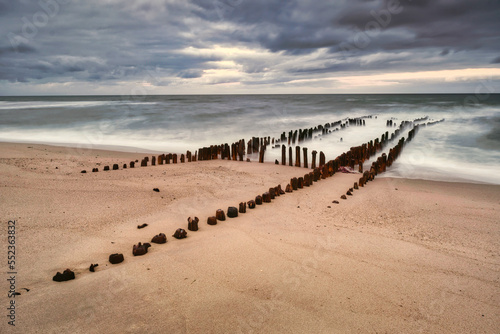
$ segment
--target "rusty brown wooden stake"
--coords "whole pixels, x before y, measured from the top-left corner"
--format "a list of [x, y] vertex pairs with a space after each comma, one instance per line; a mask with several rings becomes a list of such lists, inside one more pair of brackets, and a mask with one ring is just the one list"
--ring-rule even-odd
[[325, 159], [326, 161], [324, 153], [321, 150], [320, 152], [320, 158], [319, 165], [320, 167], [324, 165], [325, 165]]
[[276, 195], [275, 189], [276, 188], [272, 187], [270, 188], [269, 189], [270, 198], [272, 199], [275, 199]]
[[308, 168], [308, 164], [307, 149], [306, 147], [303, 148], [304, 164], [304, 168]]
[[296, 158], [295, 165], [296, 167], [300, 167], [301, 163], [300, 162], [300, 146], [296, 146]]
[[314, 150], [312, 152], [312, 160], [311, 169], [315, 169], [316, 167], [316, 158], [317, 152], [318, 151]]
[[259, 163], [263, 163], [264, 162], [264, 158], [265, 148], [264, 146], [261, 146], [259, 154]]
[[303, 177], [299, 177], [298, 180], [297, 186], [300, 190], [301, 189], [304, 187], [304, 181]]
[[282, 165], [286, 165], [286, 147], [283, 143], [282, 148]]
[[239, 213], [246, 213], [246, 202], [241, 202], [239, 205]]
[[289, 147], [289, 166], [293, 166], [293, 159], [292, 155], [293, 155], [292, 147]]
[[173, 163], [176, 164], [177, 162], [177, 154], [173, 154]]

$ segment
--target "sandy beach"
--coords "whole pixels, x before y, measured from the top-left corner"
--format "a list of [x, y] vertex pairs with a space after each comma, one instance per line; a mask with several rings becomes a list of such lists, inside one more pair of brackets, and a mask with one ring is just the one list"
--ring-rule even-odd
[[[247, 201], [279, 184], [284, 188], [291, 178], [305, 175], [306, 169], [265, 163], [216, 160], [122, 169], [121, 165], [149, 154], [93, 150], [30, 144], [0, 143], [0, 199], [2, 216], [1, 243], [4, 254], [0, 304], [3, 311], [0, 332], [25, 333], [457, 333], [498, 333], [500, 323], [500, 185], [452, 183], [379, 177], [343, 200], [339, 197], [359, 179], [359, 174], [336, 174], [311, 186], [286, 194], [245, 213], [210, 226], [205, 221], [217, 211]], [[16, 220], [16, 291], [15, 327], [8, 325], [7, 238], [7, 222]], [[132, 257], [132, 245], [147, 242], [158, 233], [166, 233], [168, 242], [160, 245], [154, 244], [144, 256]], [[187, 229], [187, 217], [200, 217], [199, 231], [189, 232], [187, 239], [177, 240], [171, 236], [177, 228]], [[54, 282], [51, 277], [67, 268], [74, 270], [76, 279], [66, 282]], [[113, 265], [107, 261], [111, 253], [124, 253], [124, 263]], [[103, 172], [101, 167], [118, 163], [121, 170]], [[100, 264], [94, 273], [87, 270], [92, 262]], [[99, 173], [90, 173], [93, 167], [99, 167]]]

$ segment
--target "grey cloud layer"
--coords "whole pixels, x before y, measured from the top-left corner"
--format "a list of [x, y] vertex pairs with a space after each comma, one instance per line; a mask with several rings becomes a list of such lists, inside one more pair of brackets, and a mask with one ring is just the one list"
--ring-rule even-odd
[[[433, 0], [401, 0], [396, 7], [393, 1], [363, 0], [317, 1], [307, 0], [267, 0], [117, 1], [84, 1], [58, 0], [20, 1], [0, 0], [0, 81], [38, 83], [71, 81], [112, 83], [144, 77], [148, 71], [154, 71], [162, 76], [184, 80], [201, 78], [206, 70], [212, 69], [224, 57], [215, 54], [179, 52], [187, 48], [210, 49], [215, 45], [268, 51], [273, 54], [283, 53], [290, 64], [278, 64], [269, 57], [235, 56], [231, 59], [250, 77], [240, 79], [243, 84], [276, 83], [297, 79], [318, 78], [322, 75], [342, 72], [447, 69], [484, 66], [499, 63], [500, 45], [500, 1]], [[259, 78], [266, 72], [275, 72], [273, 77]], [[159, 85], [169, 85], [169, 80], [153, 83]], [[293, 59], [307, 59], [303, 62], [294, 62]], [[390, 13], [391, 6], [398, 9]]]

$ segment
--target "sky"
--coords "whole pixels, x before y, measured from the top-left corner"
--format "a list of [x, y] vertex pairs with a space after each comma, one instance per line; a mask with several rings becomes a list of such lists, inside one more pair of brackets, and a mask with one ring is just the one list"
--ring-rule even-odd
[[150, 0], [85, 0], [0, 0], [0, 95], [138, 95], [161, 94], [328, 94], [363, 93], [498, 93], [500, 86], [500, 0], [189, 0], [154, 1]]

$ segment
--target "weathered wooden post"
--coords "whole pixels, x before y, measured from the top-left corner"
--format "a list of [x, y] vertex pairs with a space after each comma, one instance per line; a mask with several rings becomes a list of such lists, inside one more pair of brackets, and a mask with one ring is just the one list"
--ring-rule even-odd
[[246, 213], [246, 202], [241, 202], [239, 205], [239, 213]]
[[151, 166], [155, 166], [156, 164], [156, 157], [154, 156], [152, 156], [151, 162]]
[[313, 170], [313, 181], [316, 182], [320, 179], [321, 175], [320, 168], [318, 167]]
[[231, 145], [231, 154], [232, 160], [236, 161], [237, 159], [236, 145], [237, 144], [233, 143]]
[[286, 165], [286, 147], [283, 143], [282, 148], [282, 165]]
[[217, 224], [217, 220], [215, 216], [210, 216], [212, 217], [208, 217], [207, 220], [207, 224], [210, 225], [215, 225]]
[[270, 196], [271, 199], [275, 199], [275, 189], [276, 188], [273, 187], [269, 188], [269, 192]]
[[190, 151], [188, 150], [186, 154], [188, 162], [192, 162], [192, 156]]
[[262, 196], [263, 202], [266, 203], [270, 203], [271, 201], [271, 197], [269, 192], [264, 192]]
[[298, 180], [297, 186], [300, 190], [301, 189], [304, 187], [304, 179], [303, 177], [299, 177]]
[[315, 169], [316, 167], [316, 158], [317, 152], [318, 151], [314, 150], [312, 152], [312, 160], [311, 169]]
[[177, 162], [177, 154], [173, 154], [173, 163], [176, 164]]
[[263, 145], [260, 149], [259, 156], [259, 163], [263, 163], [264, 162], [264, 158], [265, 148]]
[[326, 161], [324, 153], [321, 150], [320, 152], [320, 156], [319, 165], [320, 167], [324, 165], [325, 165], [325, 159]]
[[251, 200], [247, 202], [248, 204], [249, 209], [254, 209], [256, 205], [256, 202], [253, 200]]
[[227, 212], [227, 216], [230, 218], [234, 218], [238, 217], [238, 209], [235, 207], [229, 206]]
[[296, 150], [296, 154], [295, 165], [296, 167], [300, 167], [301, 163], [300, 162], [300, 146], [297, 145], [295, 148]]
[[240, 140], [238, 144], [238, 153], [239, 161], [243, 161], [243, 157], [245, 153], [245, 145], [244, 140]]
[[220, 221], [225, 221], [225, 214], [223, 210], [219, 209], [216, 212], [216, 219]]
[[311, 184], [311, 179], [309, 174], [305, 174], [303, 178], [304, 180], [304, 186], [309, 187]]
[[217, 160], [218, 158], [218, 153], [219, 149], [218, 145], [212, 145], [210, 148], [211, 159], [213, 160]]
[[130, 165], [130, 168], [134, 168], [135, 166], [135, 162], [133, 161], [131, 161], [129, 165]]
[[260, 141], [258, 137], [252, 137], [252, 148], [254, 153], [259, 153], [259, 147]]
[[185, 163], [185, 158], [184, 154], [181, 154], [180, 158], [180, 162], [183, 163]]
[[303, 147], [304, 164], [304, 168], [308, 168], [308, 164], [307, 149], [306, 147]]
[[262, 205], [263, 199], [261, 195], [257, 195], [255, 199], [255, 204], [258, 205]]
[[188, 219], [188, 230], [193, 231], [198, 231], [198, 224], [199, 220], [198, 217], [195, 217], [193, 220], [190, 216]]
[[159, 233], [159, 234], [154, 236], [151, 240], [152, 243], [163, 244], [167, 242], [167, 239], [165, 234], [163, 233]]
[[293, 190], [297, 190], [298, 188], [298, 179], [295, 177], [291, 179], [290, 183]]
[[292, 147], [289, 147], [289, 166], [293, 166], [293, 159], [292, 155], [293, 155]]

